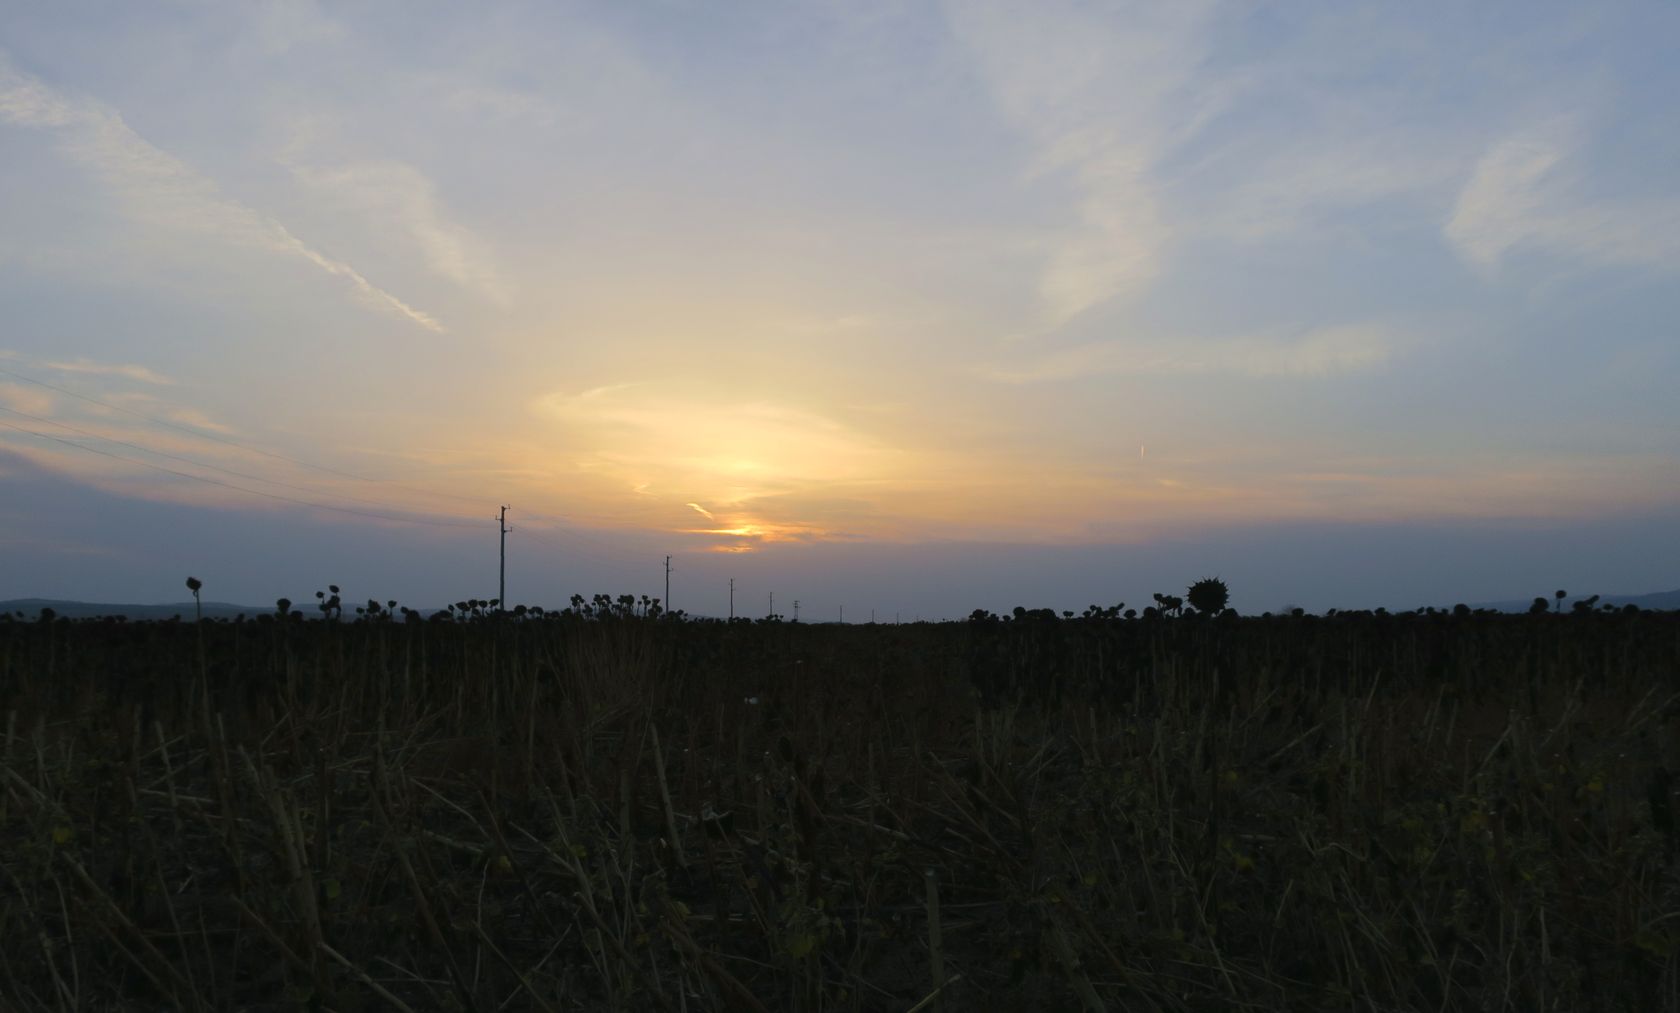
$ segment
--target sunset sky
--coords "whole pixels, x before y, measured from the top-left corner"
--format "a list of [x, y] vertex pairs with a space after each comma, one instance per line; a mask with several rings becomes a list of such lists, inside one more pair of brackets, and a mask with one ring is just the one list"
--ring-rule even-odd
[[260, 604], [326, 586], [422, 606], [496, 593], [496, 508], [510, 504], [509, 598], [553, 605], [575, 592], [662, 593], [667, 553], [676, 607], [722, 614], [733, 575], [743, 614], [801, 599], [812, 617], [960, 616], [977, 607], [1133, 603], [1219, 573], [1242, 610], [1412, 605], [1680, 587], [1680, 378], [1680, 4], [1629, 3], [808, 3], [0, 2], [0, 595], [173, 602], [190, 571], [212, 599]]

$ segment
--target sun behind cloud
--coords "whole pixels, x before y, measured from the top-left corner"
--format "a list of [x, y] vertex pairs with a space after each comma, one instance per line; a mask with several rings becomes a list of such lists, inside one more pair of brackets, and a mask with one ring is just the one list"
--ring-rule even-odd
[[620, 489], [672, 503], [673, 507], [713, 522], [703, 528], [678, 524], [672, 514], [670, 528], [747, 547], [766, 542], [827, 537], [833, 533], [820, 516], [783, 522], [757, 515], [753, 503], [788, 496], [808, 497], [824, 488], [908, 478], [914, 455], [817, 411], [764, 400], [703, 399], [681, 395], [656, 383], [604, 385], [575, 393], [555, 392], [537, 399], [533, 411], [555, 425], [555, 438], [566, 448], [575, 468]]

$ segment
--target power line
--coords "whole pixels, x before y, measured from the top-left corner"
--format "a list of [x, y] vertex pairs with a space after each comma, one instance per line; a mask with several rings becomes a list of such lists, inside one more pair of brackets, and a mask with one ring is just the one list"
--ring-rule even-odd
[[[377, 479], [266, 450], [210, 432], [178, 423], [35, 378], [0, 365], [0, 373], [73, 398], [111, 410], [116, 411], [201, 439], [207, 440], [318, 472], [365, 483], [390, 485], [475, 506], [479, 501], [465, 496], [407, 486], [384, 479]], [[289, 483], [242, 474], [199, 462], [191, 462], [254, 480], [296, 489], [301, 488]], [[123, 441], [101, 436], [97, 438], [119, 443]], [[165, 456], [172, 456], [145, 448], [138, 448]], [[52, 422], [67, 428], [73, 428], [62, 423]], [[15, 414], [29, 416], [8, 408]]]
[[[452, 527], [474, 527], [471, 522], [452, 519], [426, 519], [376, 512], [393, 509], [383, 504], [349, 496], [350, 501], [374, 508], [374, 511], [360, 511], [325, 503], [269, 493], [149, 464], [126, 456], [111, 453], [73, 441], [17, 426], [8, 426], [16, 431], [56, 442], [123, 462], [149, 468], [168, 474], [205, 482], [247, 493], [281, 501], [365, 517]], [[240, 478], [304, 492], [312, 492], [309, 488], [279, 480], [271, 479], [103, 435], [62, 422], [0, 406], [0, 410], [35, 422], [49, 424], [94, 439]], [[581, 537], [574, 532], [563, 529], [545, 537], [538, 535], [539, 540], [545, 541], [566, 552], [581, 555], [603, 564], [616, 565], [628, 563], [631, 557], [624, 554], [616, 554], [610, 559], [559, 542], [557, 538], [566, 536]], [[596, 539], [586, 539], [592, 543], [607, 548], [605, 544]], [[528, 535], [537, 533], [528, 527], [525, 531]]]
[[203, 439], [221, 443], [277, 460], [340, 477], [366, 481], [359, 476], [331, 468], [253, 447], [228, 438], [176, 423], [150, 414], [109, 402], [25, 375], [1, 366], [0, 373], [86, 402], [117, 411]]
[[[373, 478], [262, 449], [233, 439], [179, 424], [163, 418], [95, 397], [0, 366], [0, 373], [79, 400], [141, 419], [194, 437], [219, 443], [240, 450], [322, 473], [369, 484], [386, 486], [475, 506], [482, 501], [462, 495], [422, 488], [388, 479]], [[278, 480], [266, 479], [187, 459], [173, 458], [247, 479], [307, 492], [304, 488]], [[528, 511], [527, 516], [563, 527], [575, 523], [571, 518]], [[63, 423], [41, 419], [8, 409], [19, 415], [59, 426], [114, 443], [122, 441], [75, 429]], [[135, 447], [146, 452], [168, 457], [174, 456], [147, 448]], [[579, 537], [605, 545], [581, 532], [573, 532]], [[357, 501], [379, 507], [364, 500]]]
[[564, 552], [594, 561], [606, 565], [629, 568], [642, 565], [638, 559], [629, 555], [613, 552], [610, 558], [579, 545], [563, 541], [571, 532], [548, 531], [527, 526], [520, 530], [528, 537], [532, 537]]
[[[149, 470], [270, 500], [340, 514], [390, 522], [453, 528], [475, 528], [475, 523], [455, 518], [410, 516], [395, 511], [403, 509], [352, 496], [345, 499], [373, 509], [361, 509], [276, 493], [162, 466], [0, 420], [3, 428]], [[410, 491], [433, 498], [476, 504], [481, 501], [461, 495], [409, 485], [388, 479], [378, 479], [270, 451], [64, 387], [0, 366], [0, 374], [198, 439], [210, 441], [245, 452], [339, 478]], [[526, 527], [524, 533], [563, 551], [607, 566], [627, 568], [635, 564], [629, 553], [571, 525], [577, 522], [566, 516], [527, 511], [527, 516], [554, 525], [550, 530]], [[245, 480], [306, 493], [316, 491], [308, 487], [239, 470], [109, 436], [54, 419], [0, 406], [0, 411], [112, 445]], [[669, 610], [670, 557], [666, 557], [666, 606]], [[603, 550], [595, 553], [577, 544], [579, 540]], [[729, 605], [733, 616], [733, 578]], [[505, 570], [500, 585], [505, 596]]]
[[[207, 432], [70, 389], [0, 366], [1, 374], [92, 404], [128, 415], [197, 438], [216, 442], [242, 451], [345, 479], [412, 492], [477, 507], [481, 500], [384, 479], [373, 478], [259, 448], [234, 439]], [[526, 516], [555, 526], [550, 538], [541, 538], [566, 551], [610, 565], [633, 566], [631, 555], [572, 526], [575, 522], [565, 516], [526, 511]], [[304, 492], [312, 490], [279, 480], [267, 479], [80, 430], [67, 424], [7, 409], [15, 414], [109, 442], [254, 481]], [[386, 519], [403, 519], [248, 489], [194, 475], [181, 476], [284, 502], [292, 502], [354, 515]], [[45, 434], [11, 426], [21, 432], [171, 474], [179, 473]], [[572, 545], [559, 545], [557, 537], [577, 539], [593, 544], [613, 557], [610, 561]], [[472, 522], [456, 520], [408, 521], [455, 527], [472, 527]], [[353, 501], [381, 510], [392, 509], [381, 504], [349, 497]], [[526, 535], [535, 534], [531, 527], [524, 528]]]
[[[156, 449], [85, 429], [55, 419], [39, 416], [0, 405], [0, 410], [35, 422], [47, 424], [100, 441], [125, 447], [148, 454], [243, 479], [286, 488], [305, 493], [314, 493], [319, 491], [297, 484], [240, 471], [193, 458]], [[382, 503], [354, 497], [345, 497], [350, 501], [379, 510], [401, 509]]]
[[[57, 420], [1, 406], [0, 411], [36, 422], [55, 426], [77, 434], [159, 457], [245, 479], [308, 493], [316, 491], [305, 486], [252, 474], [98, 433]], [[256, 495], [333, 510], [344, 511], [343, 507], [281, 496], [166, 469], [162, 469], [126, 456], [106, 453], [73, 441], [58, 440], [68, 445], [130, 463], [202, 481], [206, 481]], [[410, 522], [449, 526], [470, 526], [467, 522], [434, 518]], [[350, 497], [350, 501], [381, 511], [401, 510], [381, 503]], [[47, 434], [12, 426], [16, 430], [47, 439], [57, 439]], [[386, 517], [385, 513], [368, 515]]]
[[244, 487], [217, 479], [180, 471], [113, 453], [57, 436], [32, 430], [0, 419], [0, 426], [28, 435], [58, 443], [115, 460], [186, 479], [229, 489], [247, 494], [316, 509], [393, 522], [448, 527], [476, 527], [477, 525], [464, 521], [404, 516], [363, 510], [296, 498]]
[[537, 512], [528, 512], [529, 517], [550, 522], [554, 529], [566, 535], [592, 544], [626, 562], [630, 562], [633, 557], [626, 551], [609, 544], [579, 528], [570, 526], [563, 518], [558, 518]]

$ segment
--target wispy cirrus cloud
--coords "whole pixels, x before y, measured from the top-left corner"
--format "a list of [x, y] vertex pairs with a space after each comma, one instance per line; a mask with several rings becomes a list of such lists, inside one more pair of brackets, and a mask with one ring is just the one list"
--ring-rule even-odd
[[172, 379], [145, 366], [136, 364], [103, 362], [80, 356], [70, 359], [44, 359], [31, 357], [9, 349], [0, 349], [0, 362], [8, 362], [27, 367], [48, 369], [56, 372], [100, 376], [113, 376], [160, 386], [173, 384]]
[[1371, 324], [1318, 328], [1291, 335], [1253, 335], [1233, 338], [1094, 342], [1075, 346], [1029, 360], [985, 366], [979, 372], [988, 379], [1015, 384], [1050, 382], [1096, 375], [1236, 374], [1251, 377], [1319, 376], [1378, 367], [1390, 357], [1393, 342], [1387, 331]]
[[[102, 389], [99, 397], [76, 393], [0, 365], [1, 370], [20, 382], [0, 382], [0, 402], [16, 409], [44, 415], [53, 413], [57, 407], [73, 408], [77, 417], [90, 413], [103, 418], [112, 417], [112, 405], [117, 412], [132, 412], [210, 433], [231, 434], [234, 430], [197, 408], [164, 400], [144, 390]], [[7, 349], [0, 349], [0, 364], [11, 364], [32, 371], [46, 371], [92, 379], [104, 389], [113, 386], [103, 381], [128, 381], [155, 387], [174, 386], [175, 380], [144, 365], [106, 362], [80, 356], [65, 360], [32, 357]]]
[[396, 227], [414, 244], [430, 271], [500, 306], [506, 306], [511, 298], [510, 288], [501, 276], [488, 245], [466, 228], [448, 218], [431, 179], [414, 166], [396, 161], [350, 163], [330, 168], [293, 164], [292, 174], [305, 185], [381, 230]]
[[1584, 122], [1578, 117], [1558, 117], [1524, 127], [1500, 137], [1485, 150], [1460, 193], [1443, 233], [1464, 259], [1479, 268], [1492, 271], [1513, 251], [1538, 250], [1605, 265], [1672, 266], [1680, 255], [1680, 200], [1670, 195], [1601, 199], [1583, 193], [1582, 183], [1589, 155]]
[[116, 376], [153, 385], [169, 385], [173, 383], [171, 379], [144, 366], [133, 364], [103, 363], [79, 357], [68, 361], [44, 361], [38, 364], [45, 368], [63, 373]]
[[44, 415], [53, 411], [56, 403], [51, 392], [43, 389], [0, 380], [0, 408], [37, 415]]
[[0, 348], [0, 421], [8, 431], [0, 435], [1, 444], [69, 474], [94, 476], [113, 473], [141, 481], [134, 489], [151, 489], [159, 474], [146, 468], [166, 458], [165, 468], [184, 463], [222, 472], [252, 453], [229, 439], [236, 431], [199, 408], [158, 397], [150, 388], [175, 387], [175, 380], [141, 364], [107, 362], [80, 356], [68, 359], [49, 359]]
[[290, 232], [282, 223], [222, 194], [215, 182], [177, 158], [157, 148], [131, 128], [115, 110], [93, 99], [67, 97], [37, 78], [17, 69], [0, 53], [0, 123], [53, 132], [65, 156], [97, 177], [122, 203], [129, 216], [155, 227], [190, 230], [235, 245], [302, 259], [326, 273], [346, 281], [363, 302], [434, 332], [444, 330], [438, 320], [375, 284], [349, 264], [326, 255]]
[[[68, 360], [52, 360], [33, 357], [8, 349], [0, 350], [0, 408], [38, 416], [55, 415], [61, 408], [70, 407], [85, 411], [91, 402], [65, 397], [54, 386], [17, 370], [24, 369], [93, 378], [96, 382], [115, 380], [158, 386], [172, 386], [173, 380], [145, 366], [136, 364], [101, 362], [81, 356]], [[139, 392], [116, 393], [104, 390], [105, 396], [118, 402], [129, 400], [144, 402], [156, 401], [150, 395]], [[198, 417], [191, 421], [175, 420], [209, 429], [223, 429], [201, 413], [190, 412]], [[191, 411], [172, 405], [175, 411]]]
[[1200, 59], [1202, 29], [1210, 7], [1207, 3], [1129, 4], [1120, 12], [1060, 2], [1024, 5], [1002, 2], [964, 3], [947, 3], [945, 13], [958, 39], [970, 49], [1002, 115], [1029, 139], [1035, 151], [1033, 175], [1067, 172], [1078, 190], [1078, 225], [1052, 238], [1038, 292], [1054, 324], [1064, 321], [1120, 294], [1138, 289], [1157, 276], [1161, 254], [1171, 237], [1151, 171], [1181, 125], [1172, 122], [1168, 100], [1187, 83]]
[[1555, 122], [1508, 135], [1495, 142], [1478, 162], [1458, 198], [1444, 234], [1467, 260], [1484, 267], [1494, 267], [1507, 251], [1546, 232], [1551, 211], [1544, 191], [1568, 144], [1569, 125]]

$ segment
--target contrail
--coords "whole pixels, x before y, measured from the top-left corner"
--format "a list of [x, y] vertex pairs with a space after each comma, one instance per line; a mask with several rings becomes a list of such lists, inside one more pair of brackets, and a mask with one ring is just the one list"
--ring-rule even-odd
[[0, 123], [51, 130], [61, 136], [64, 155], [92, 172], [128, 203], [131, 216], [154, 223], [188, 227], [217, 236], [228, 242], [301, 258], [330, 275], [346, 280], [363, 302], [405, 318], [428, 331], [443, 332], [438, 320], [372, 283], [348, 263], [328, 257], [302, 241], [278, 221], [221, 194], [214, 181], [141, 137], [113, 110], [94, 100], [66, 98], [38, 79], [17, 70], [0, 53]]

